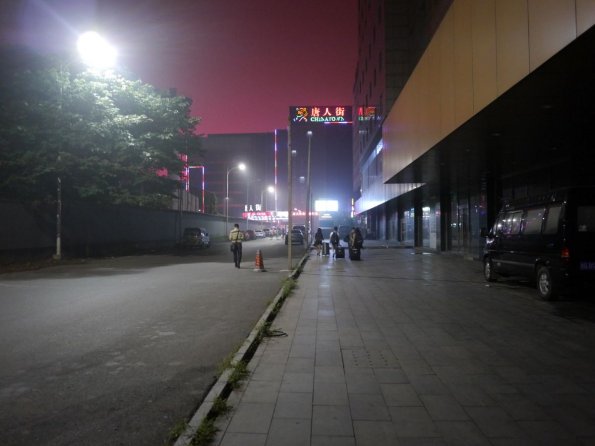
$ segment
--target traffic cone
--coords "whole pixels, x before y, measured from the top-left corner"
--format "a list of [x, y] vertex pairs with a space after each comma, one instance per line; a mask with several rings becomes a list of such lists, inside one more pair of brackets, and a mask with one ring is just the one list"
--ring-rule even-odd
[[255, 266], [254, 271], [257, 272], [264, 272], [266, 271], [264, 267], [263, 257], [261, 251], [257, 249], [256, 253]]

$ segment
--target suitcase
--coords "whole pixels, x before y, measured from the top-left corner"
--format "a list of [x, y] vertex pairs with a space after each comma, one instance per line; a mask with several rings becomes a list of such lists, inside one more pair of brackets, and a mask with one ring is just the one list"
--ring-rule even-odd
[[328, 256], [329, 254], [329, 244], [328, 242], [324, 242], [322, 245], [322, 255], [324, 256]]
[[345, 258], [345, 250], [343, 247], [339, 246], [336, 250], [336, 258]]
[[356, 248], [351, 248], [349, 251], [349, 258], [352, 260], [360, 260], [361, 258], [361, 253], [360, 249]]

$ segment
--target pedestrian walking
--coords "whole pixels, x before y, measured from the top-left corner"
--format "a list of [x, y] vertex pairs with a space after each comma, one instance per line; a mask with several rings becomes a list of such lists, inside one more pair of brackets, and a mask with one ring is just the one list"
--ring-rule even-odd
[[334, 226], [333, 230], [330, 235], [330, 242], [332, 246], [333, 250], [333, 255], [336, 259], [337, 256], [337, 252], [340, 244], [340, 239], [338, 230], [337, 226]]
[[354, 245], [353, 244], [355, 237], [355, 232], [356, 228], [354, 227], [353, 226], [348, 236], [348, 245], [350, 248]]
[[321, 228], [318, 228], [315, 234], [314, 239], [314, 246], [317, 252], [317, 256], [320, 256], [324, 237]]
[[363, 237], [359, 228], [353, 227], [349, 235], [349, 255], [351, 260], [360, 260], [361, 252], [363, 245]]
[[233, 253], [235, 267], [240, 269], [240, 265], [242, 258], [242, 241], [244, 240], [244, 236], [243, 232], [239, 228], [239, 224], [234, 224], [234, 228], [230, 231], [229, 238], [231, 242], [230, 249]]

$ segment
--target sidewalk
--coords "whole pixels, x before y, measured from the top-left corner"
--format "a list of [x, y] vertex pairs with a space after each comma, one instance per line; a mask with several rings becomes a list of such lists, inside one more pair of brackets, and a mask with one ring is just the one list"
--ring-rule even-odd
[[251, 376], [227, 399], [233, 410], [217, 421], [219, 433], [214, 444], [221, 446], [350, 445], [494, 445], [595, 444], [595, 324], [562, 318], [551, 312], [551, 305], [536, 300], [532, 289], [502, 285], [488, 286], [483, 280], [480, 264], [450, 256], [375, 246], [362, 252], [362, 262], [311, 256], [299, 278], [297, 287], [284, 303], [272, 326], [287, 333], [286, 337], [268, 338], [261, 344], [250, 363]]

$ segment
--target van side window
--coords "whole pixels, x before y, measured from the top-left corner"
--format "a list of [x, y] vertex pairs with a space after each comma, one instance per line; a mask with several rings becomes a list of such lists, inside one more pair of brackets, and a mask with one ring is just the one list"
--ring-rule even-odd
[[506, 223], [505, 214], [499, 214], [492, 230], [493, 235], [494, 234], [501, 234], [506, 225]]
[[508, 212], [505, 214], [503, 227], [502, 228], [502, 233], [509, 235], [515, 235], [520, 233], [522, 211], [515, 211], [511, 212]]
[[543, 234], [556, 234], [558, 230], [558, 225], [561, 209], [561, 205], [556, 205], [549, 208], [548, 213], [543, 231]]
[[523, 233], [527, 235], [541, 234], [541, 229], [545, 212], [545, 208], [535, 208], [533, 209], [528, 209], [524, 221], [524, 226]]
[[595, 206], [578, 206], [577, 211], [577, 228], [578, 232], [595, 232]]

